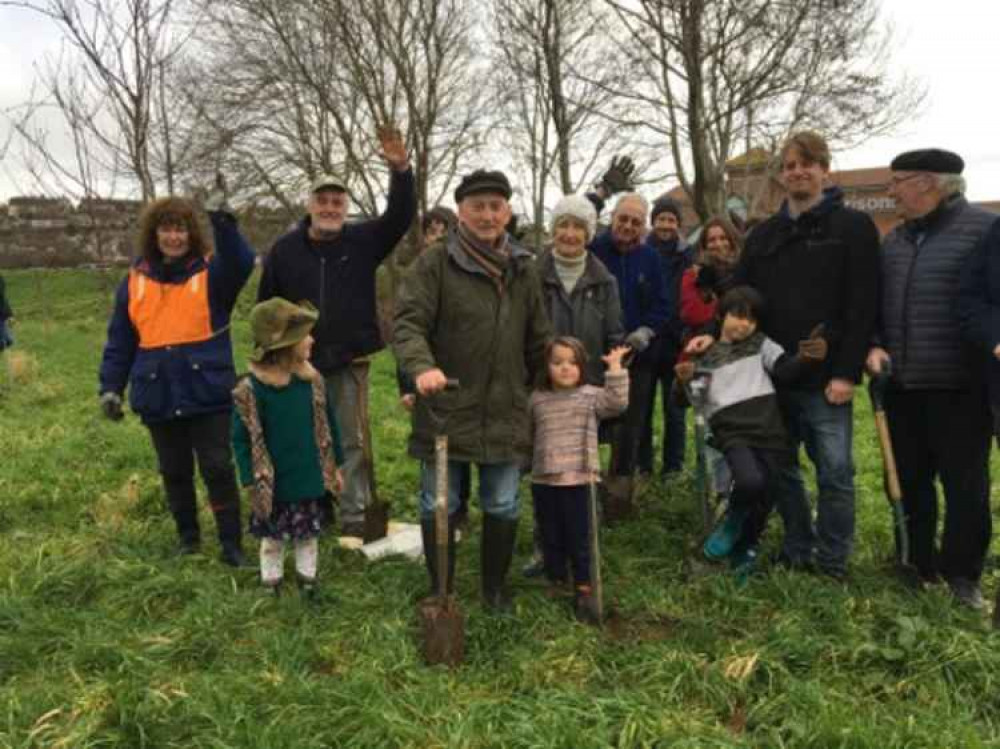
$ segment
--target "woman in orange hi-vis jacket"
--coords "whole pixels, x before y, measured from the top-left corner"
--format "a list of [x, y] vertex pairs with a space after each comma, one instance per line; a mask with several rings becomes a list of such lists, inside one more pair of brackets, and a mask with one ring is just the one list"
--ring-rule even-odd
[[208, 491], [222, 549], [222, 561], [242, 567], [240, 502], [230, 448], [231, 391], [236, 381], [229, 327], [231, 313], [239, 294], [253, 270], [255, 255], [240, 233], [234, 215], [224, 207], [224, 193], [220, 191], [205, 202], [214, 236], [214, 250], [198, 224], [195, 205], [189, 200], [172, 196], [148, 203], [141, 215], [139, 237], [140, 254], [118, 289], [100, 371], [101, 408], [107, 417], [116, 421], [122, 418], [122, 394], [128, 385], [130, 405], [150, 431], [166, 493], [167, 502], [176, 523], [182, 553], [196, 553], [201, 545], [195, 498], [194, 472], [195, 458]]

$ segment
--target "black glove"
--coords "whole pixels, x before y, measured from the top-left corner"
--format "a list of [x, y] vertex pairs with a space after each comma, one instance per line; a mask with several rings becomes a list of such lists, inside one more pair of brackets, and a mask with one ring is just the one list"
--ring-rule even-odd
[[609, 168], [602, 177], [599, 184], [609, 196], [621, 192], [633, 190], [634, 185], [632, 179], [635, 169], [635, 164], [629, 156], [615, 156]]
[[700, 291], [706, 293], [717, 294], [717, 289], [719, 282], [719, 273], [713, 265], [708, 264], [698, 268], [695, 284], [695, 288]]
[[118, 421], [122, 420], [124, 416], [122, 404], [122, 397], [118, 394], [110, 391], [103, 393], [100, 397], [100, 408], [105, 417], [112, 421]]

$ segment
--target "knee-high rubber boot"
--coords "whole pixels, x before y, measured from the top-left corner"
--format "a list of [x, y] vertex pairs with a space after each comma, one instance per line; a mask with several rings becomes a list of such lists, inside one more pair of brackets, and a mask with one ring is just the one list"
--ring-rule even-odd
[[199, 549], [201, 537], [195, 500], [195, 492], [193, 483], [188, 479], [175, 479], [163, 475], [163, 481], [168, 507], [174, 520], [178, 534], [180, 553], [185, 554], [196, 553]]
[[[425, 561], [430, 583], [430, 596], [438, 596], [437, 548], [436, 539], [436, 522], [433, 517], [428, 519], [421, 519], [421, 527]], [[447, 553], [447, 572], [446, 591], [449, 595], [453, 593], [456, 559], [456, 534], [455, 519], [452, 515], [449, 522]]]
[[200, 547], [200, 529], [196, 510], [189, 507], [172, 511], [178, 534], [180, 551], [183, 555], [197, 553]]
[[483, 513], [483, 531], [481, 547], [481, 565], [483, 601], [486, 608], [497, 613], [509, 612], [512, 608], [511, 594], [505, 589], [505, 581], [512, 560], [518, 520], [510, 520], [487, 513]]
[[223, 562], [234, 567], [244, 567], [248, 565], [242, 550], [242, 533], [239, 503], [219, 508], [213, 507], [221, 549], [220, 557]]

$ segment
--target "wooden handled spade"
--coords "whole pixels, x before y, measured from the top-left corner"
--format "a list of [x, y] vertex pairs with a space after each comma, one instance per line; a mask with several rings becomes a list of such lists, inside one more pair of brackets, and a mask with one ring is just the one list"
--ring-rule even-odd
[[[426, 406], [436, 426], [435, 449], [435, 559], [437, 590], [429, 597], [418, 604], [418, 614], [421, 624], [424, 657], [429, 665], [445, 664], [453, 667], [462, 662], [464, 655], [464, 617], [459, 608], [456, 595], [448, 593], [450, 544], [448, 502], [448, 438], [443, 419], [438, 418], [428, 402]], [[458, 380], [449, 380], [447, 387], [451, 389], [458, 386]]]
[[595, 477], [591, 477], [589, 484], [588, 501], [588, 506], [590, 525], [590, 548], [591, 580], [593, 603], [598, 625], [603, 625], [605, 617], [605, 612], [603, 590], [603, 584], [601, 574], [601, 555], [600, 551], [597, 490]]
[[904, 509], [902, 503], [902, 494], [884, 405], [886, 392], [892, 375], [891, 361], [887, 359], [883, 363], [881, 371], [869, 379], [869, 393], [872, 404], [884, 471], [884, 484], [888, 501], [893, 514], [897, 568], [904, 581], [910, 584], [919, 585], [919, 575], [910, 562], [909, 539]]

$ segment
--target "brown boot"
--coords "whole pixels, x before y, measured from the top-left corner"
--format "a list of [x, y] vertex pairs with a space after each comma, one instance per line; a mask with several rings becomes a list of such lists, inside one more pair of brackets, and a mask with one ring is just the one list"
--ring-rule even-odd
[[594, 599], [591, 586], [587, 585], [579, 585], [576, 589], [576, 594], [574, 607], [577, 620], [587, 624], [596, 626], [600, 624], [600, 619], [595, 599]]
[[632, 476], [626, 476], [606, 475], [603, 482], [601, 498], [603, 520], [605, 525], [611, 526], [623, 521], [631, 519], [635, 516], [634, 495], [634, 480]]

